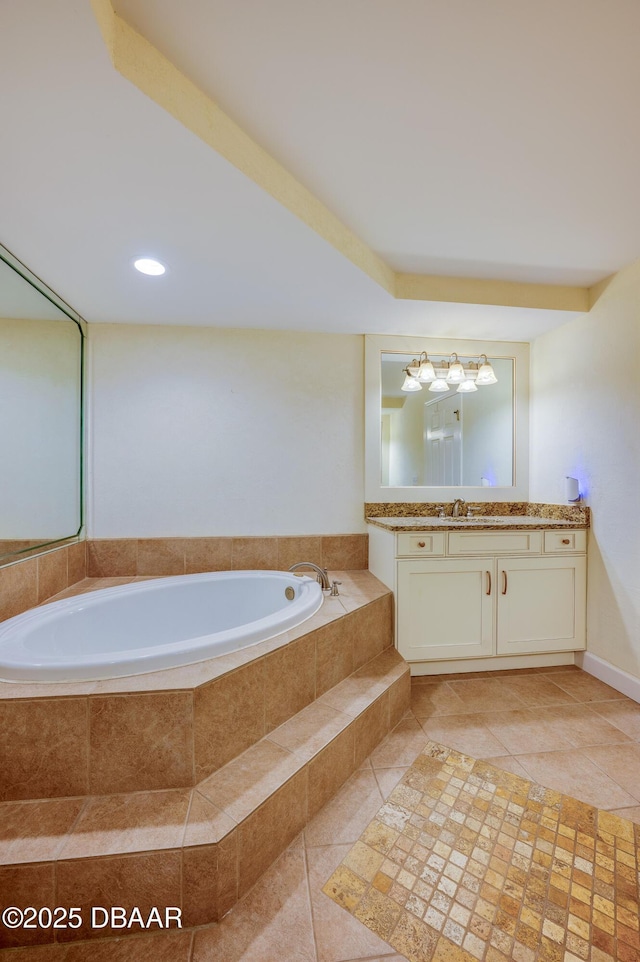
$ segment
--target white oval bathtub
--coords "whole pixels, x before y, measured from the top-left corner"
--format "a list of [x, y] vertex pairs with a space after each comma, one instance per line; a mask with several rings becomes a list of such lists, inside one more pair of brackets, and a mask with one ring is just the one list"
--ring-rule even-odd
[[[142, 673], [195, 663], [261, 642], [302, 623], [320, 608], [323, 598], [321, 586], [313, 579], [276, 571], [227, 571], [156, 579], [97, 590], [36, 608], [10, 619], [0, 626], [0, 680], [21, 682], [94, 680]], [[287, 598], [286, 589], [293, 589], [294, 599]]]

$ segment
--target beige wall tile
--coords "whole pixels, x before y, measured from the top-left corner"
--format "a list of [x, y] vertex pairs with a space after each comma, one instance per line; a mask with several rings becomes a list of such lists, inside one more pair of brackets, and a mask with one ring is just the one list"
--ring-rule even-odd
[[245, 538], [232, 538], [232, 570], [265, 570], [278, 568], [278, 549], [277, 538], [247, 537]]
[[0, 803], [0, 865], [4, 865], [51, 860], [56, 856], [85, 803], [83, 798], [6, 802]]
[[253, 744], [265, 734], [265, 722], [264, 659], [242, 667], [218, 680], [197, 689], [194, 693], [194, 715], [195, 763], [196, 781], [200, 781]]
[[66, 588], [68, 584], [68, 557], [66, 547], [40, 555], [37, 559], [38, 581], [38, 604], [42, 602]]
[[10, 565], [0, 568], [0, 620], [4, 620], [24, 612], [38, 603], [37, 584], [37, 557], [29, 560]]
[[401, 720], [410, 708], [411, 694], [411, 678], [409, 670], [407, 665], [407, 671], [396, 681], [392, 685], [389, 690], [389, 703], [390, 725], [391, 728], [395, 727]]
[[[306, 537], [281, 537], [277, 538], [278, 550], [277, 568], [281, 570], [288, 570], [291, 565], [305, 561], [314, 563], [322, 568], [322, 536], [310, 536]], [[307, 573], [314, 574], [310, 569]]]
[[[21, 909], [31, 906], [55, 906], [54, 873], [53, 863], [36, 865], [0, 866], [0, 907], [15, 906]], [[28, 930], [20, 929], [12, 930], [0, 925], [0, 949], [21, 945], [34, 945], [50, 942], [52, 938], [51, 932], [43, 928]]]
[[87, 541], [87, 577], [112, 577], [133, 576], [137, 575], [137, 541], [133, 539], [101, 539]]
[[185, 561], [183, 540], [179, 538], [156, 538], [152, 539], [137, 539], [137, 566], [136, 571], [137, 575], [149, 575], [160, 576], [181, 575], [185, 573]]
[[375, 657], [392, 644], [393, 634], [393, 619], [392, 598], [391, 594], [387, 594], [348, 615], [353, 632], [353, 651], [354, 671]]
[[218, 903], [219, 917], [223, 916], [238, 901], [238, 831], [235, 830], [220, 841], [217, 847], [218, 853], [218, 865], [217, 869], [218, 877]]
[[0, 799], [45, 798], [86, 794], [88, 789], [88, 735], [86, 698], [62, 698], [58, 699], [6, 700], [0, 702]]
[[182, 539], [185, 555], [185, 574], [198, 573], [211, 571], [230, 570], [232, 566], [232, 538], [185, 538]]
[[64, 859], [81, 858], [154, 850], [178, 848], [182, 843], [191, 793], [188, 789], [92, 797], [88, 799], [80, 817], [59, 853], [59, 857]]
[[233, 819], [201, 794], [195, 788], [192, 793], [192, 800], [185, 829], [183, 842], [183, 846], [193, 846], [210, 845], [218, 842], [234, 829], [236, 824]]
[[57, 904], [80, 907], [84, 924], [76, 930], [68, 929], [58, 931], [58, 941], [63, 942], [122, 935], [122, 930], [90, 928], [91, 906], [110, 906], [116, 904], [129, 910], [136, 906], [140, 908], [142, 914], [148, 913], [153, 906], [181, 906], [181, 851], [168, 852], [141, 854], [96, 859], [62, 860], [56, 864]]
[[345, 618], [341, 618], [336, 621], [320, 628], [314, 632], [316, 647], [316, 697], [320, 696], [349, 675], [354, 670], [353, 663], [353, 635], [350, 629], [349, 621]]
[[385, 737], [389, 730], [389, 695], [387, 691], [353, 722], [355, 746], [355, 768], [359, 767]]
[[191, 786], [193, 782], [193, 704], [191, 693], [183, 692], [92, 696], [89, 700], [90, 720], [90, 792], [96, 794]]
[[270, 731], [295, 714], [311, 702], [315, 696], [315, 642], [313, 637], [307, 637], [293, 642], [265, 657], [265, 685], [266, 731]]
[[366, 569], [368, 565], [368, 536], [364, 534], [344, 535], [322, 536], [322, 555], [323, 559], [322, 566], [327, 568], [331, 571], [345, 569]]
[[302, 769], [304, 765], [304, 760], [267, 739], [263, 739], [229, 764], [213, 774], [198, 785], [198, 790], [216, 806], [232, 818], [236, 823], [240, 823]]
[[68, 586], [75, 584], [86, 577], [87, 567], [86, 561], [87, 545], [87, 541], [81, 541], [67, 547], [68, 569]]
[[332, 743], [315, 757], [309, 764], [309, 818], [315, 815], [333, 796], [355, 769], [354, 752], [354, 733], [352, 725], [334, 739]]
[[183, 925], [188, 926], [204, 925], [219, 920], [218, 896], [218, 859], [217, 846], [213, 844], [199, 847], [184, 849], [182, 855], [182, 895]]
[[239, 827], [239, 897], [247, 891], [303, 828], [307, 819], [307, 770], [304, 769], [291, 778], [283, 787], [270, 798]]
[[[190, 962], [192, 934], [189, 930], [172, 930], [154, 934], [144, 934], [143, 938], [130, 939], [126, 938], [116, 940], [108, 939], [103, 942], [96, 942], [73, 944], [57, 947], [65, 953], [63, 958], [60, 954], [54, 959], [16, 959], [15, 962]], [[396, 962], [392, 959], [384, 962]]]
[[352, 720], [349, 716], [317, 701], [314, 702], [270, 733], [268, 739], [306, 760], [313, 757], [336, 737]]

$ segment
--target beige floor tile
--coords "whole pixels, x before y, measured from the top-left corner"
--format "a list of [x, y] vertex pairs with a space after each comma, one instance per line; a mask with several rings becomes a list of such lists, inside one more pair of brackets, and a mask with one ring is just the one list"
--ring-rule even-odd
[[384, 800], [391, 793], [407, 770], [407, 767], [397, 767], [399, 768], [378, 769], [375, 773], [376, 779]]
[[374, 770], [381, 768], [392, 768], [410, 765], [428, 740], [419, 722], [414, 717], [408, 717], [399, 723], [371, 755], [371, 760]]
[[321, 890], [326, 881], [349, 851], [351, 845], [335, 845], [320, 848], [308, 849], [307, 855], [310, 891], [317, 948], [317, 962], [341, 962], [345, 959], [356, 960], [366, 959], [370, 962], [372, 957], [384, 957], [388, 951], [392, 951], [389, 945], [364, 926], [324, 894]]
[[574, 750], [521, 755], [517, 756], [517, 760], [521, 763], [529, 778], [544, 786], [551, 788], [600, 808], [617, 808], [634, 806], [637, 800], [618, 785], [581, 751]]
[[635, 806], [635, 807], [615, 809], [610, 809], [611, 813], [631, 821], [637, 824], [640, 824], [640, 806]]
[[453, 714], [464, 710], [464, 704], [448, 682], [443, 681], [428, 684], [424, 683], [417, 683], [413, 680], [412, 684], [411, 697], [411, 709], [417, 718], [426, 718], [436, 715]]
[[573, 743], [552, 724], [547, 721], [548, 709], [536, 710], [498, 711], [491, 713], [483, 713], [484, 724], [499, 740], [510, 754], [518, 754], [568, 749], [573, 747]]
[[526, 707], [522, 698], [514, 692], [509, 683], [512, 679], [500, 679], [495, 678], [476, 678], [468, 680], [451, 681], [450, 684], [456, 694], [461, 700], [464, 706], [462, 710], [470, 712], [493, 711], [498, 705], [505, 710], [522, 708]]
[[459, 715], [440, 716], [422, 721], [422, 726], [428, 738], [461, 752], [471, 755], [476, 758], [480, 757], [503, 756], [509, 751], [506, 747], [485, 725], [485, 714], [463, 714]]
[[640, 802], [640, 745], [635, 744], [588, 748], [583, 751], [594, 763], [627, 792]]
[[577, 700], [581, 702], [616, 700], [625, 700], [627, 697], [591, 675], [583, 671], [567, 673], [558, 673], [553, 678], [553, 682]]
[[640, 704], [628, 699], [593, 703], [592, 710], [603, 717], [611, 724], [618, 728], [635, 741], [640, 741]]
[[[624, 743], [628, 741], [628, 736], [611, 724], [594, 710], [594, 703], [570, 705], [545, 709], [542, 718], [546, 729], [553, 729], [556, 733], [569, 740], [574, 747], [580, 748], [590, 746]], [[553, 750], [551, 745], [548, 750]]]
[[489, 758], [483, 759], [493, 766], [502, 770], [506, 771], [524, 778], [529, 779], [528, 774], [520, 763], [515, 757], [510, 755], [506, 756], [493, 756]]
[[262, 877], [247, 896], [230, 911], [221, 922], [196, 932], [192, 958], [193, 962], [285, 962], [316, 962], [316, 957], [304, 851], [301, 840], [297, 839]]
[[516, 694], [524, 703], [528, 707], [539, 707], [570, 703], [575, 703], [575, 699], [558, 685], [554, 681], [552, 677], [538, 674], [534, 675], [521, 674], [508, 677], [504, 679], [505, 686]]
[[381, 806], [383, 799], [373, 770], [356, 771], [336, 794], [309, 823], [304, 832], [306, 847], [355, 842]]

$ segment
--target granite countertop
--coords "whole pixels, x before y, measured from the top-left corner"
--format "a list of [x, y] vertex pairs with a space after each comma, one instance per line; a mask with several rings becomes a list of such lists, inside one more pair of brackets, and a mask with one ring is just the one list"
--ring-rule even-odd
[[523, 515], [485, 516], [478, 515], [471, 518], [455, 518], [449, 517], [441, 518], [428, 516], [386, 517], [366, 517], [367, 523], [392, 531], [406, 531], [471, 530], [520, 530], [524, 528], [534, 528], [543, 530], [562, 529], [585, 529], [589, 526], [583, 521], [575, 521]]

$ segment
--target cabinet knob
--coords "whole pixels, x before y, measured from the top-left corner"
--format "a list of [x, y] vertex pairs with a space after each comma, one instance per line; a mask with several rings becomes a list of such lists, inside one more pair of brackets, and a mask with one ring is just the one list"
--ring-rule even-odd
[[418, 547], [424, 548], [426, 545], [425, 541], [419, 541], [418, 543]]
[[562, 544], [570, 545], [570, 539], [568, 538], [563, 538], [562, 540]]

